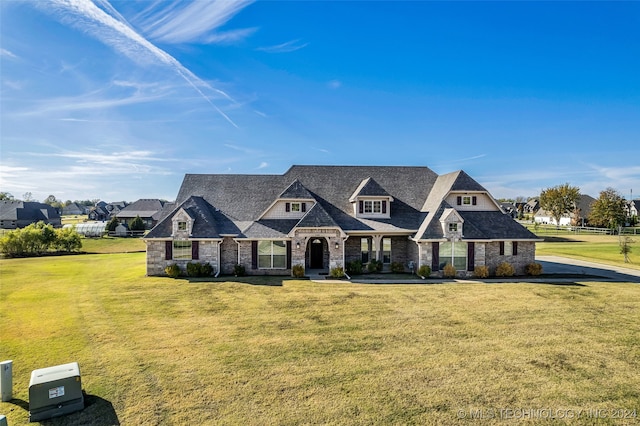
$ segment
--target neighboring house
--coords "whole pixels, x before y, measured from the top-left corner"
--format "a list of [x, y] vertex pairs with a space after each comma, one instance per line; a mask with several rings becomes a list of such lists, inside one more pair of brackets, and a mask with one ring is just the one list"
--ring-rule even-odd
[[524, 214], [535, 214], [539, 209], [540, 208], [539, 203], [539, 199], [535, 198], [533, 198], [529, 200], [522, 206], [522, 210]]
[[588, 221], [588, 217], [591, 211], [591, 207], [595, 199], [588, 195], [581, 194], [580, 198], [576, 204], [576, 209], [569, 214], [562, 216], [559, 224], [556, 224], [556, 220], [548, 212], [543, 209], [539, 209], [535, 215], [533, 220], [537, 223], [564, 226], [585, 226]]
[[248, 274], [257, 275], [269, 274], [280, 275], [290, 274], [293, 265], [302, 265], [306, 269], [328, 270], [358, 260], [365, 264], [374, 259], [382, 262], [387, 270], [392, 262], [415, 267], [428, 264], [437, 276], [446, 263], [453, 263], [461, 275], [472, 275], [476, 266], [486, 265], [493, 274], [498, 264], [506, 261], [514, 265], [518, 274], [523, 274], [527, 264], [534, 263], [536, 236], [501, 211], [500, 207], [487, 190], [462, 171], [439, 176], [427, 167], [323, 166], [293, 166], [284, 175], [186, 175], [176, 200], [176, 206], [144, 239], [147, 245], [147, 275], [162, 275], [166, 266], [176, 263], [183, 268], [191, 261], [211, 263], [217, 273], [231, 274], [236, 264], [244, 266]]
[[515, 204], [508, 202], [502, 202], [501, 201], [500, 206], [503, 212], [510, 215], [510, 217], [515, 218], [517, 217], [517, 209]]
[[115, 215], [117, 215], [121, 210], [125, 208], [127, 204], [124, 201], [118, 202], [107, 203], [103, 201], [100, 201], [89, 211], [88, 216], [90, 220], [99, 221], [106, 221], [110, 219]]
[[86, 207], [80, 205], [76, 203], [71, 203], [65, 206], [64, 206], [62, 211], [62, 215], [82, 215], [87, 214]]
[[42, 221], [55, 227], [61, 227], [61, 218], [57, 209], [47, 204], [36, 202], [10, 201], [0, 201], [0, 228], [5, 229], [11, 229], [22, 228], [37, 222]]
[[636, 199], [627, 202], [627, 214], [630, 219], [635, 217], [636, 218], [640, 217], [640, 199]]
[[140, 199], [133, 203], [128, 205], [119, 211], [115, 216], [119, 221], [128, 225], [138, 216], [143, 220], [146, 229], [150, 229], [157, 224], [162, 214], [162, 212], [165, 202], [158, 199]]

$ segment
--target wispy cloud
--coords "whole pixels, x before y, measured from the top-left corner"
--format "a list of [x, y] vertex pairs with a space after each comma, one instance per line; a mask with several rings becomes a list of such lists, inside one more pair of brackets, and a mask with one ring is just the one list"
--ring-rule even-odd
[[15, 54], [8, 50], [3, 48], [0, 48], [0, 57], [2, 57], [16, 59], [18, 58]]
[[99, 7], [89, 0], [54, 0], [50, 3], [39, 2], [33, 3], [47, 13], [52, 13], [59, 18], [61, 22], [87, 33], [100, 40], [108, 46], [139, 63], [149, 63], [168, 67], [181, 77], [215, 110], [234, 127], [238, 127], [236, 123], [219, 108], [204, 91], [211, 91], [221, 95], [230, 101], [234, 101], [228, 94], [210, 85], [198, 77], [172, 56], [152, 43], [137, 32], [122, 18], [120, 14], [114, 13], [114, 9], [104, 0], [99, 2], [109, 13]]
[[258, 165], [257, 169], [263, 169], [268, 167], [270, 165], [266, 162], [261, 162], [259, 166]]
[[174, 2], [159, 2], [155, 4], [159, 7], [152, 10], [138, 23], [143, 30], [152, 39], [168, 43], [180, 43], [198, 41], [203, 41], [211, 43], [241, 39], [253, 33], [256, 29], [243, 29], [231, 31], [224, 33], [211, 35], [210, 33], [225, 24], [235, 15], [253, 2], [252, 0], [236, 0], [232, 1], [220, 0], [212, 1]]
[[292, 40], [281, 44], [270, 46], [260, 47], [255, 50], [262, 51], [268, 53], [287, 53], [296, 51], [306, 47], [309, 43], [301, 43], [299, 39], [295, 39], [297, 40]]
[[258, 30], [257, 26], [252, 28], [248, 28], [215, 33], [204, 38], [203, 39], [203, 43], [210, 44], [225, 44], [223, 45], [234, 44], [245, 39], [257, 31]]

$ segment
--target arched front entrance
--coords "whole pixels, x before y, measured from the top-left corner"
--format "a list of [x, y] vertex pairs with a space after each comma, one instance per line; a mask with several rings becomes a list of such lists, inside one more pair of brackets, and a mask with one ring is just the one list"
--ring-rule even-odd
[[307, 243], [306, 258], [306, 269], [327, 269], [327, 264], [328, 244], [325, 238], [310, 238]]

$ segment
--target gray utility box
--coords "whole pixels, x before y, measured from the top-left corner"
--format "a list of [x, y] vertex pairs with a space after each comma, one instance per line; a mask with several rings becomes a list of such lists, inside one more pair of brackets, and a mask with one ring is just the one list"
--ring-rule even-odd
[[34, 422], [78, 411], [84, 409], [84, 397], [81, 383], [80, 370], [77, 362], [70, 363], [36, 370], [32, 371], [29, 387], [29, 421]]

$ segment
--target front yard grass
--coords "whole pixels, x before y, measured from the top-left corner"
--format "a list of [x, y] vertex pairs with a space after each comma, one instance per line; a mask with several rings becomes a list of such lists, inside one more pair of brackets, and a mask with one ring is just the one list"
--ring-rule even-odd
[[620, 242], [618, 236], [600, 235], [568, 234], [560, 236], [550, 236], [544, 237], [545, 241], [536, 244], [536, 255], [554, 255], [602, 263], [636, 269], [640, 269], [640, 236], [631, 236], [632, 241], [631, 246], [632, 251], [629, 255], [630, 263], [625, 263], [623, 254], [620, 253]]
[[[343, 283], [319, 283], [264, 277], [247, 285], [241, 282], [202, 282], [145, 276], [145, 253], [131, 253], [0, 260], [1, 359], [13, 359], [13, 402], [0, 403], [0, 411], [11, 425], [27, 423], [29, 377], [32, 370], [77, 360], [89, 404], [83, 411], [55, 420], [57, 425], [100, 425], [112, 423], [144, 425], [175, 424], [245, 424], [250, 425], [351, 424], [452, 424], [480, 409], [487, 417], [508, 409], [584, 410], [585, 415], [574, 424], [596, 423], [585, 414], [597, 410], [640, 410], [640, 285], [583, 281], [562, 285], [526, 284], [362, 285]], [[519, 419], [486, 418], [481, 424], [521, 423]], [[638, 418], [619, 420], [608, 417], [597, 424], [634, 424]], [[546, 419], [529, 423], [554, 424]]]

